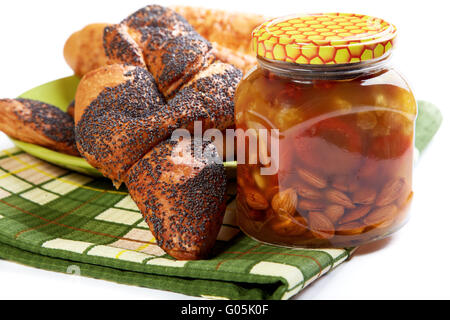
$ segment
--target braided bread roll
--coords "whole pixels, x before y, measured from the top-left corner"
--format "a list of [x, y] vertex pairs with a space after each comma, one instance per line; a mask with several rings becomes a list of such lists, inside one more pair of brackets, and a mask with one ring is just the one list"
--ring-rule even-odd
[[105, 52], [110, 64], [87, 73], [80, 82], [75, 99], [75, 115], [77, 147], [84, 158], [118, 186], [125, 183], [161, 248], [174, 257], [180, 259], [199, 259], [207, 256], [213, 247], [222, 222], [226, 201], [225, 191], [226, 179], [223, 166], [214, 162], [215, 148], [210, 142], [202, 145], [202, 150], [209, 150], [212, 157], [193, 155], [193, 141], [172, 141], [170, 137], [173, 131], [180, 127], [193, 132], [194, 121], [202, 121], [204, 131], [211, 127], [223, 130], [234, 123], [234, 93], [242, 73], [234, 66], [217, 61], [211, 44], [194, 31], [184, 18], [172, 10], [159, 6], [148, 6], [134, 13], [117, 25], [105, 27], [104, 40]]
[[[176, 6], [172, 8], [184, 17], [187, 21], [201, 36], [210, 41], [215, 50], [216, 56], [222, 62], [232, 64], [238, 68], [245, 72], [256, 64], [256, 59], [250, 48], [250, 35], [253, 29], [266, 20], [263, 16], [253, 14], [241, 13], [230, 13], [222, 10], [197, 8], [186, 6]], [[105, 54], [103, 44], [103, 37], [104, 29], [110, 24], [100, 23], [95, 23], [87, 26], [71, 35], [66, 42], [64, 49], [64, 56], [66, 61], [76, 74], [81, 77], [88, 72], [102, 66], [106, 65], [108, 60]], [[128, 38], [127, 32], [119, 32], [123, 36]], [[133, 50], [132, 48], [126, 49], [122, 48], [121, 50]], [[135, 59], [141, 59], [137, 55]]]

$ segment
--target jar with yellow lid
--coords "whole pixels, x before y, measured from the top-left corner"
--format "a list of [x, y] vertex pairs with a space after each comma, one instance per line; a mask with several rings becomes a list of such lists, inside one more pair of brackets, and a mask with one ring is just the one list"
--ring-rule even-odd
[[[237, 178], [238, 182], [237, 209], [239, 226], [249, 236], [266, 243], [289, 246], [318, 247], [339, 247], [360, 245], [388, 236], [405, 224], [412, 197], [412, 171], [414, 144], [414, 129], [417, 110], [415, 99], [405, 79], [388, 64], [398, 31], [393, 25], [381, 19], [363, 15], [331, 13], [327, 14], [299, 15], [270, 20], [255, 29], [252, 35], [253, 46], [259, 64], [245, 76], [239, 85], [235, 97], [235, 118], [237, 130], [245, 133], [245, 161], [238, 163]], [[251, 136], [256, 137], [257, 148], [251, 148]]]

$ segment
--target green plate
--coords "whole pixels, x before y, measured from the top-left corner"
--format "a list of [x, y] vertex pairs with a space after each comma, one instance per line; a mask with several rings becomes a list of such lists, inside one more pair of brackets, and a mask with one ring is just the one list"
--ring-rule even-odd
[[[76, 89], [80, 79], [75, 76], [71, 76], [46, 83], [30, 90], [20, 95], [21, 98], [33, 99], [54, 105], [64, 111], [66, 111], [68, 106], [75, 96]], [[89, 164], [85, 159], [57, 152], [38, 145], [27, 143], [10, 138], [17, 147], [35, 157], [64, 168], [97, 177], [102, 176], [100, 172]], [[236, 162], [226, 162], [224, 164], [227, 169], [227, 176], [234, 176], [235, 172]]]
[[[64, 111], [66, 111], [69, 104], [74, 99], [77, 86], [80, 80], [77, 76], [71, 76], [46, 83], [30, 90], [20, 95], [21, 98], [33, 99], [54, 105]], [[54, 151], [41, 146], [16, 140], [11, 138], [14, 144], [19, 148], [35, 157], [65, 168], [93, 176], [102, 176], [100, 172], [90, 165], [85, 159]]]

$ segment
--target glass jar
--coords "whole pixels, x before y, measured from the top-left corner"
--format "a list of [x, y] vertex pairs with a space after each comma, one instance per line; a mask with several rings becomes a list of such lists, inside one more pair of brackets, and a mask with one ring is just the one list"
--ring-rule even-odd
[[[235, 125], [245, 133], [245, 162], [238, 162], [237, 177], [238, 184], [237, 209], [239, 227], [249, 236], [266, 243], [288, 246], [317, 247], [335, 247], [356, 246], [386, 237], [405, 224], [412, 197], [412, 174], [415, 122], [417, 110], [415, 99], [407, 83], [388, 63], [396, 35], [396, 28], [383, 20], [362, 15], [328, 14], [295, 16], [270, 20], [253, 31], [253, 45], [259, 64], [245, 76], [239, 85], [235, 97]], [[251, 146], [251, 136], [256, 136], [257, 148]], [[267, 174], [262, 168], [277, 169]]]

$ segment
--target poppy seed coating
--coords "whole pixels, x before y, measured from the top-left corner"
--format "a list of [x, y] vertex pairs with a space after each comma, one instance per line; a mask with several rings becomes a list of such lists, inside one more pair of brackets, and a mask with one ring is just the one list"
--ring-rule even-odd
[[72, 155], [79, 155], [75, 144], [74, 125], [72, 117], [55, 106], [43, 102], [27, 99], [20, 98], [16, 99], [0, 99], [0, 129], [13, 138], [26, 142], [40, 145], [54, 150]]
[[166, 136], [164, 132], [158, 131], [164, 118], [169, 117], [164, 112], [165, 100], [157, 89], [152, 76], [146, 69], [139, 67], [134, 67], [124, 75], [133, 78], [120, 85], [112, 88], [106, 87], [89, 106], [85, 111], [76, 126], [76, 134], [79, 151], [84, 155], [89, 155], [89, 159], [96, 164], [101, 163], [101, 170], [104, 175], [114, 181], [122, 181], [128, 169], [162, 139], [161, 135]]
[[32, 123], [45, 135], [49, 138], [57, 142], [64, 142], [73, 145], [75, 144], [74, 133], [74, 126], [72, 118], [55, 106], [38, 101], [27, 99], [18, 98], [16, 100], [23, 104], [30, 112], [29, 114], [21, 113], [17, 113], [17, 116], [26, 123]]
[[[205, 257], [215, 242], [215, 238], [211, 238], [211, 234], [217, 234], [220, 228], [223, 216], [226, 190], [226, 177], [222, 165], [216, 164], [209, 159], [195, 156], [191, 147], [195, 142], [180, 143], [169, 140], [165, 140], [155, 147], [143, 158], [135, 164], [129, 172], [126, 184], [132, 197], [138, 205], [157, 240], [159, 246], [174, 256], [179, 252], [189, 252], [197, 257]], [[176, 147], [181, 147], [176, 153], [183, 152], [183, 163], [177, 163], [173, 156], [173, 152]], [[202, 152], [214, 145], [204, 143], [202, 147]], [[195, 165], [188, 165], [190, 161], [194, 161]]]
[[152, 5], [139, 10], [125, 19], [118, 25], [114, 25], [105, 29], [104, 43], [105, 53], [112, 63], [122, 63], [126, 65], [146, 66], [153, 75], [160, 90], [167, 97], [172, 96], [175, 91], [192, 78], [195, 74], [215, 60], [215, 56], [212, 52], [212, 45], [192, 28], [185, 19], [173, 10], [156, 5]]
[[[112, 63], [120, 63], [124, 68], [112, 65], [95, 71], [81, 80], [78, 91], [90, 92], [89, 87], [100, 87], [98, 95], [83, 106], [84, 110], [76, 126], [77, 145], [83, 156], [106, 176], [113, 180], [116, 186], [124, 182], [158, 242], [167, 253], [179, 259], [197, 259], [206, 257], [213, 247], [223, 219], [226, 197], [226, 178], [223, 165], [214, 163], [205, 153], [195, 154], [195, 141], [171, 141], [170, 137], [174, 130], [181, 128], [193, 131], [195, 121], [202, 121], [204, 131], [210, 128], [224, 129], [234, 125], [234, 92], [243, 74], [232, 65], [216, 62], [211, 44], [196, 33], [184, 18], [169, 9], [158, 6], [148, 6], [134, 13], [119, 24], [105, 31], [104, 42], [105, 50]], [[200, 143], [200, 149], [216, 156], [217, 152], [211, 143]]]

